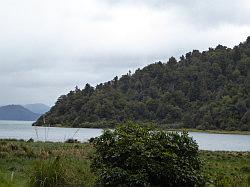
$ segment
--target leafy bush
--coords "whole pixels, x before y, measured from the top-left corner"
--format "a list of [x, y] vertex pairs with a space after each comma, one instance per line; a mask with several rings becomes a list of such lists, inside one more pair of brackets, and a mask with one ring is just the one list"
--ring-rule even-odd
[[113, 131], [107, 130], [99, 137], [94, 140], [93, 143], [96, 149], [96, 153], [92, 165], [93, 169], [97, 174], [100, 185], [105, 186], [147, 186], [152, 185], [159, 186], [180, 187], [202, 185], [204, 181], [200, 171], [201, 169], [201, 162], [198, 155], [198, 144], [184, 132], [180, 134], [176, 133], [169, 133], [149, 127], [144, 127], [130, 122], [119, 126]]
[[34, 142], [34, 139], [33, 138], [29, 138], [31, 139], [27, 140], [27, 142]]

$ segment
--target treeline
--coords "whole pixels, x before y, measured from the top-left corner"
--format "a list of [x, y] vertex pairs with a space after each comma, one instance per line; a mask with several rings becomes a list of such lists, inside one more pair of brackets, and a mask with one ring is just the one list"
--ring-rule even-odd
[[166, 63], [158, 62], [137, 70], [133, 74], [129, 73], [118, 78], [117, 76], [112, 80], [105, 83], [98, 84], [95, 88], [87, 83], [84, 89], [75, 88], [75, 90], [59, 97], [55, 105], [44, 116], [40, 117], [34, 125], [43, 125], [43, 119], [52, 126], [60, 125], [64, 126], [81, 127], [112, 127], [119, 123], [129, 120], [140, 122], [152, 122], [166, 128], [179, 128], [183, 127], [187, 128], [208, 129], [243, 130], [250, 130], [250, 99], [248, 93], [250, 89], [249, 77], [250, 61], [250, 37], [245, 41], [232, 49], [221, 45], [202, 52], [194, 50], [181, 57], [178, 62], [173, 56]]

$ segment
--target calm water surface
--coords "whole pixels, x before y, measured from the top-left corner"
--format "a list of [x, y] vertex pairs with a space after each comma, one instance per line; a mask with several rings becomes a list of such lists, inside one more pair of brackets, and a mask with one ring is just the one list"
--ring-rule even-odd
[[[52, 127], [48, 128], [42, 127], [35, 127], [31, 126], [32, 122], [28, 121], [0, 121], [0, 139], [7, 138], [11, 138], [28, 140], [28, 139], [32, 138], [37, 141], [54, 141], [52, 142], [60, 141], [62, 142], [70, 138], [78, 139], [78, 140], [83, 142], [88, 140], [89, 138], [98, 136], [102, 133], [102, 129], [84, 128], [78, 128], [80, 129], [72, 128], [60, 128]], [[195, 139], [198, 144], [200, 149], [205, 150], [213, 150], [234, 151], [250, 151], [250, 135], [221, 134], [215, 134], [195, 132], [188, 133]]]

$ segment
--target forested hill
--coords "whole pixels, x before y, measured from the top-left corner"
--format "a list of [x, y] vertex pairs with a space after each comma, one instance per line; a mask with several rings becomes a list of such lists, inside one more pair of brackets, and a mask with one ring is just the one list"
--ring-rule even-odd
[[[112, 80], [108, 82], [99, 84], [95, 88], [87, 84], [83, 90], [77, 88], [66, 95], [60, 96], [55, 105], [45, 115], [46, 122], [53, 126], [59, 125], [77, 127], [111, 127], [116, 124], [128, 120], [146, 122], [155, 122], [160, 126], [171, 128], [178, 128], [182, 127], [204, 129], [250, 130], [250, 99], [248, 93], [250, 89], [249, 80], [250, 58], [250, 37], [245, 41], [232, 49], [219, 45], [215, 48], [211, 48], [207, 51], [201, 52], [194, 50], [181, 57], [178, 62], [173, 56], [166, 63], [158, 62], [147, 66], [142, 69], [136, 70], [134, 74], [129, 73], [120, 77], [116, 77]], [[34, 125], [43, 125], [43, 117], [40, 117]]]

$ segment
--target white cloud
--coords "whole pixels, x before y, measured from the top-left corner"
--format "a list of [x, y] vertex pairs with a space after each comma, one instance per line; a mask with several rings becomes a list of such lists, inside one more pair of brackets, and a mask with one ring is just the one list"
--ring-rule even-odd
[[175, 1], [151, 0], [128, 1], [100, 0], [42, 0], [38, 1], [28, 0], [9, 0], [0, 2], [0, 85], [1, 89], [0, 98], [0, 104], [42, 102], [49, 104], [53, 103], [59, 95], [65, 93], [77, 84], [82, 86], [87, 82], [94, 84], [112, 79], [116, 75], [120, 75], [126, 72], [159, 60], [165, 61], [172, 55], [177, 57], [193, 49], [205, 50], [209, 47], [221, 44], [231, 47], [246, 39], [250, 32], [250, 2], [246, 0], [235, 1], [231, 0], [206, 0], [202, 1], [194, 0], [187, 1], [179, 0]]

